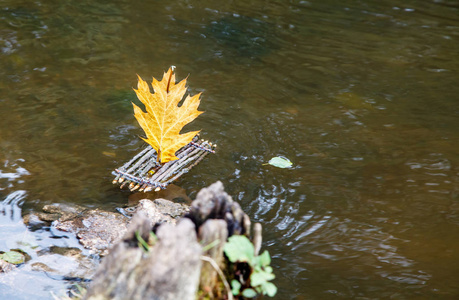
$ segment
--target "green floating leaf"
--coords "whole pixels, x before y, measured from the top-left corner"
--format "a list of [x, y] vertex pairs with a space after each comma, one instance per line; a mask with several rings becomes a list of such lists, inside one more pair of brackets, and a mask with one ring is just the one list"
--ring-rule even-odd
[[240, 282], [234, 279], [231, 282], [232, 290], [232, 294], [235, 296], [239, 295], [241, 286]]
[[269, 164], [276, 167], [283, 168], [287, 168], [292, 166], [292, 162], [289, 159], [281, 157], [272, 157], [268, 163]]
[[13, 251], [9, 251], [2, 254], [0, 254], [0, 259], [2, 259], [7, 262], [14, 264], [20, 264], [24, 262], [25, 258], [23, 254], [19, 252]]
[[243, 290], [242, 295], [246, 298], [252, 298], [256, 296], [257, 296], [257, 292], [253, 289], [249, 288]]
[[254, 254], [254, 246], [246, 236], [235, 235], [230, 237], [224, 247], [224, 251], [226, 255], [231, 262], [246, 262], [252, 265], [255, 257]]

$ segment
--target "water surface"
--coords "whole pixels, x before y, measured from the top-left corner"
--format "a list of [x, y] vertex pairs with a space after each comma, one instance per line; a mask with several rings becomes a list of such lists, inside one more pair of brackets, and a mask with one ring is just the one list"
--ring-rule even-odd
[[[133, 116], [131, 101], [135, 101], [136, 73], [145, 79], [158, 78], [171, 65], [177, 66], [177, 78], [188, 78], [190, 94], [204, 92], [201, 107], [205, 112], [188, 129], [202, 129], [203, 135], [219, 145], [217, 155], [209, 157], [177, 182], [193, 198], [201, 188], [220, 180], [253, 220], [264, 225], [264, 248], [271, 252], [279, 291], [275, 299], [386, 299], [451, 299], [459, 296], [456, 278], [459, 271], [459, 154], [459, 108], [458, 103], [459, 41], [459, 7], [456, 1], [330, 1], [282, 1], [216, 2], [162, 1], [139, 3], [124, 1], [4, 1], [0, 6], [0, 192], [5, 205], [16, 205], [18, 213], [38, 210], [50, 203], [73, 203], [112, 210], [125, 204], [129, 195], [111, 185], [111, 172], [143, 147], [142, 133]], [[278, 154], [287, 157], [294, 163], [291, 169], [279, 169], [262, 164]], [[31, 286], [42, 294], [61, 291], [67, 284], [53, 286], [36, 280]], [[19, 220], [3, 213], [2, 237], [9, 237], [12, 229], [6, 225]], [[10, 202], [20, 192], [20, 201]], [[9, 244], [0, 242], [2, 252]], [[48, 243], [61, 243], [57, 238]]]

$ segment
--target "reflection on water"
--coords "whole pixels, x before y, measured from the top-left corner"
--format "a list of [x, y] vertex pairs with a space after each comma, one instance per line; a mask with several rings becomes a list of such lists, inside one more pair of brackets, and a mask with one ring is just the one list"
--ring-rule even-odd
[[27, 196], [26, 191], [18, 190], [7, 195], [0, 204], [0, 227], [2, 235], [0, 241], [0, 251], [5, 252], [10, 250], [19, 249], [26, 254], [26, 263], [11, 271], [0, 276], [0, 299], [52, 299], [52, 294], [62, 297], [67, 294], [67, 290], [73, 282], [64, 280], [64, 276], [68, 276], [84, 278], [89, 267], [94, 266], [94, 262], [89, 258], [88, 253], [78, 242], [75, 237], [66, 234], [62, 232], [55, 233], [47, 227], [39, 226], [35, 230], [27, 228], [23, 222], [20, 207]]
[[[111, 186], [111, 170], [125, 161], [142, 146], [141, 131], [132, 115], [136, 72], [144, 78], [157, 77], [171, 65], [176, 65], [178, 78], [189, 76], [190, 93], [203, 92], [202, 110], [207, 111], [189, 129], [203, 129], [203, 135], [219, 144], [218, 154], [205, 160], [177, 183], [194, 197], [199, 189], [219, 179], [253, 219], [264, 224], [264, 246], [272, 253], [279, 299], [376, 298], [454, 298], [459, 296], [457, 285], [459, 234], [458, 105], [458, 5], [452, 1], [356, 1], [349, 3], [334, 1], [310, 2], [306, 1], [191, 2], [186, 1], [133, 3], [119, 0], [108, 3], [101, 1], [12, 1], [3, 3], [0, 12], [0, 147], [0, 191], [4, 197], [20, 197], [16, 212], [40, 209], [45, 203], [66, 202], [112, 209], [127, 202], [128, 195]], [[291, 169], [279, 169], [261, 164], [280, 154], [295, 163]], [[43, 239], [42, 244], [55, 245], [61, 239]], [[1, 230], [12, 235], [15, 229], [6, 225]]]
[[19, 165], [24, 165], [25, 159], [18, 159], [15, 161], [11, 162], [8, 160], [4, 160], [3, 167], [0, 171], [0, 191], [9, 188], [13, 188], [16, 182], [17, 184], [25, 182], [20, 177], [26, 175], [30, 175], [30, 173], [24, 168]]

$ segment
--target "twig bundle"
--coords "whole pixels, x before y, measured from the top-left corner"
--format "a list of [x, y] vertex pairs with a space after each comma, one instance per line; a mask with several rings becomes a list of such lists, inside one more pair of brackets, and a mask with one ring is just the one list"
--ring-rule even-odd
[[215, 153], [216, 144], [200, 139], [197, 134], [191, 142], [177, 151], [176, 156], [180, 159], [161, 164], [157, 163], [157, 153], [150, 145], [138, 153], [129, 161], [119, 168], [115, 169], [112, 173], [115, 177], [112, 184], [120, 184], [120, 189], [127, 185], [131, 191], [137, 190], [147, 192], [153, 190], [165, 189], [167, 185], [176, 180], [182, 175], [187, 172], [196, 165], [209, 153]]

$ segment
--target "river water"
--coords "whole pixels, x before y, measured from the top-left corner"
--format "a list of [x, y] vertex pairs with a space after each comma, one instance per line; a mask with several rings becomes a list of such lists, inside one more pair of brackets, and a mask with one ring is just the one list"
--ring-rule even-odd
[[[279, 292], [274, 299], [459, 299], [459, 92], [459, 5], [457, 1], [227, 1], [66, 1], [14, 1], [0, 3], [0, 172], [0, 251], [16, 247], [29, 235], [35, 246], [27, 245], [29, 254], [37, 247], [45, 252], [51, 247], [70, 246], [53, 233], [27, 230], [21, 223], [21, 214], [40, 210], [47, 203], [72, 203], [111, 210], [126, 204], [129, 193], [111, 185], [111, 172], [143, 147], [142, 132], [133, 115], [131, 101], [138, 102], [132, 88], [136, 86], [136, 73], [149, 80], [175, 64], [178, 79], [188, 77], [189, 93], [203, 92], [201, 107], [205, 112], [186, 129], [201, 129], [203, 136], [219, 144], [217, 154], [208, 157], [176, 183], [193, 198], [201, 188], [221, 179], [228, 193], [239, 201], [252, 220], [264, 224], [263, 247], [270, 252]], [[27, 292], [46, 299], [65, 290], [68, 284], [28, 269], [7, 283], [0, 280], [0, 294], [15, 299], [28, 299]], [[293, 168], [283, 169], [262, 165], [275, 156], [285, 156], [293, 162]]]

